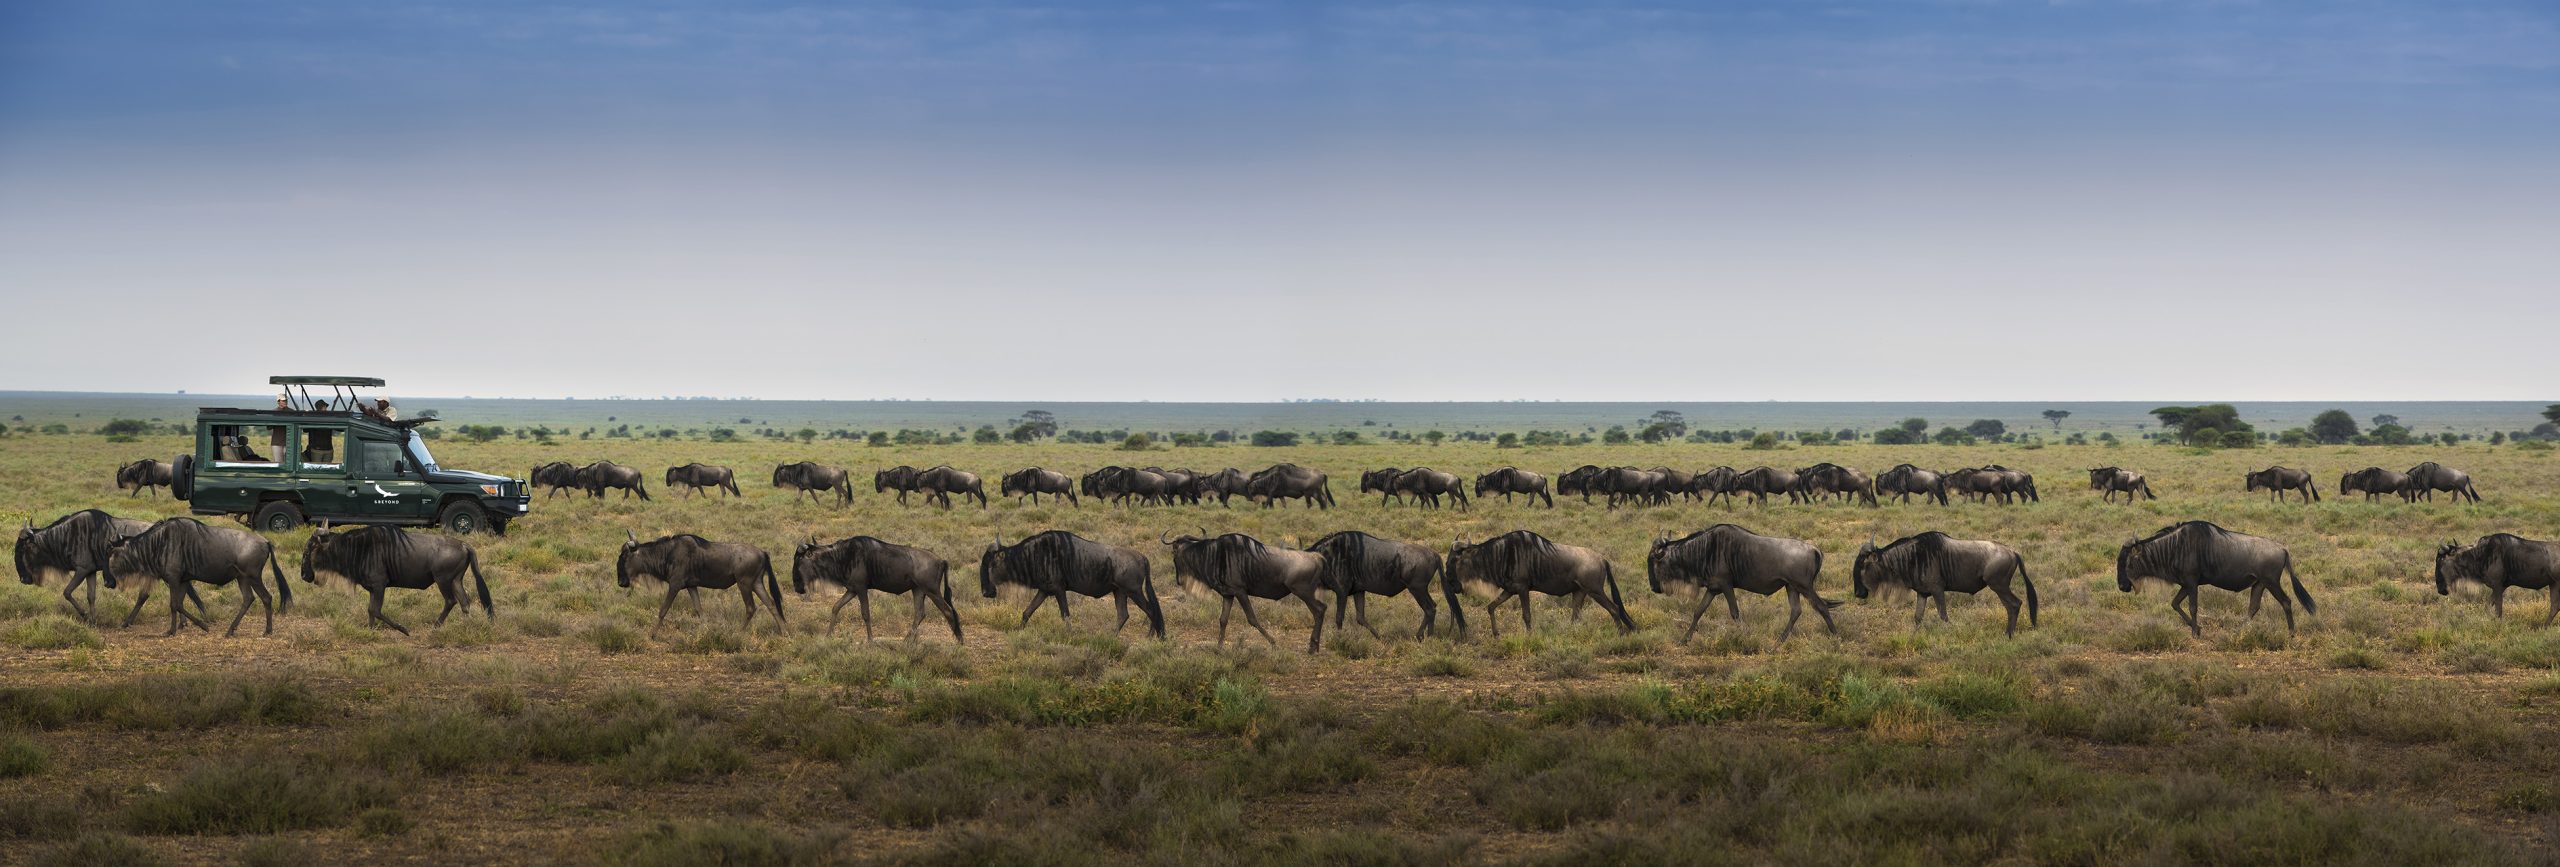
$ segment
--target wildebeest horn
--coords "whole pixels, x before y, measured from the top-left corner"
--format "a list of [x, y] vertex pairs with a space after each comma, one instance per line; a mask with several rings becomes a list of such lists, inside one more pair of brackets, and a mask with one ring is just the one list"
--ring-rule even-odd
[[1171, 545], [1172, 541], [1166, 533], [1161, 530], [1159, 538], [1160, 544]]
[[626, 530], [626, 536], [629, 543], [635, 545], [637, 544], [636, 535], [633, 531]]

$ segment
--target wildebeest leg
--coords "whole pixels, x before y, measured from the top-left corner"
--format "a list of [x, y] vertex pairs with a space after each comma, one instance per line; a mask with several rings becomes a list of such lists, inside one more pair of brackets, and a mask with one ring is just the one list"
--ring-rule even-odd
[[2551, 626], [2555, 619], [2560, 619], [2560, 586], [2554, 586], [2545, 589], [2550, 603], [2550, 611], [2543, 625], [2546, 629]]
[[1062, 624], [1070, 622], [1068, 592], [1062, 590], [1056, 595], [1057, 607], [1060, 612]]
[[[870, 593], [866, 589], [859, 594], [859, 609], [864, 624], [866, 643], [873, 642], [875, 638], [870, 609], [868, 602]], [[919, 622], [922, 616], [920, 601], [916, 614]]]
[[437, 628], [441, 626], [453, 611], [465, 598], [458, 583], [448, 586], [440, 581], [438, 588], [444, 597], [445, 605], [431, 628]]
[[931, 594], [929, 590], [922, 586], [911, 586], [909, 593], [912, 605], [912, 614], [910, 628], [902, 640], [912, 642], [917, 636], [922, 619], [925, 615], [926, 602], [924, 598]]
[[2018, 596], [2004, 584], [1991, 586], [1992, 591], [2000, 598], [2007, 610], [2007, 637], [2014, 637], [2015, 628], [2021, 607], [2021, 602]]
[[382, 608], [386, 591], [381, 588], [369, 588], [370, 595], [368, 613], [370, 622], [379, 622], [389, 626], [405, 636], [410, 634], [408, 630], [384, 614]]
[[692, 607], [692, 613], [699, 618], [703, 611], [699, 595], [699, 587], [689, 587], [686, 588]]
[[1528, 598], [1517, 591], [1507, 589], [1486, 607], [1486, 619], [1488, 628], [1495, 637], [1499, 637], [1499, 619], [1497, 613], [1499, 605], [1515, 596], [1519, 596], [1524, 607], [1528, 604]]
[[[1309, 607], [1312, 621], [1312, 628], [1308, 652], [1312, 654], [1318, 651], [1324, 624], [1325, 604], [1317, 596], [1313, 588], [1295, 594]], [[1365, 626], [1365, 616], [1362, 619]]]
[[1344, 627], [1346, 614], [1351, 607], [1345, 601], [1354, 594], [1338, 586], [1335, 590], [1333, 609], [1335, 620], [1335, 627], [1338, 631]]
[[1930, 594], [1915, 587], [1913, 588], [1915, 605], [1913, 620], [1913, 626], [1915, 631], [1921, 628]]
[[1027, 626], [1029, 621], [1046, 600], [1047, 590], [1035, 591], [1035, 595], [1030, 604], [1023, 613], [1018, 627]]
[[122, 623], [122, 628], [130, 628], [135, 622], [141, 609], [148, 599], [151, 590], [156, 582], [145, 582], [138, 585], [136, 598], [132, 608]]
[[2265, 584], [2253, 584], [2249, 590], [2249, 599], [2248, 618], [2252, 620], [2258, 615]]
[[671, 585], [664, 599], [655, 624], [649, 636], [654, 639], [662, 627], [667, 615], [679, 592], [684, 589]]
[[1520, 607], [1523, 619], [1523, 629], [1525, 635], [1534, 636], [1534, 627], [1531, 616], [1533, 607], [1530, 603], [1533, 597], [1527, 591], [1523, 591], [1520, 596]]
[[1128, 592], [1123, 591], [1115, 591], [1113, 597], [1116, 609], [1117, 619], [1114, 630], [1115, 636], [1124, 630], [1130, 615], [1130, 605]]
[[1222, 605], [1219, 620], [1219, 628], [1217, 646], [1221, 648], [1225, 647], [1230, 617], [1235, 600], [1231, 597], [1222, 597]]
[[[1421, 622], [1417, 629], [1416, 638], [1421, 639], [1436, 632], [1436, 619], [1437, 607], [1431, 600], [1426, 587], [1414, 590], [1412, 594], [1422, 611]], [[1362, 625], [1367, 626], [1364, 615]]]
[[[1738, 592], [1735, 588], [1727, 587], [1722, 593], [1727, 601], [1731, 621], [1736, 623], [1740, 621], [1738, 603]], [[1716, 594], [1710, 591], [1709, 600], [1711, 601]]]
[[[2192, 636], [2201, 638], [2199, 616], [2195, 609], [2195, 604], [2199, 589], [2193, 586], [2184, 586], [2173, 596], [2171, 604], [2174, 611], [2178, 611], [2190, 623]], [[2187, 606], [2186, 610], [2180, 611], [2181, 602]]]
[[2288, 633], [2294, 632], [2295, 628], [2291, 597], [2287, 595], [2275, 577], [2271, 576], [2265, 579], [2265, 583], [2271, 591], [2278, 602], [2280, 609], [2284, 612], [2287, 623]]
[[1268, 643], [1276, 648], [1276, 640], [1258, 620], [1257, 616], [1252, 606], [1252, 597], [1248, 595], [1240, 595], [1235, 599], [1241, 608], [1249, 625], [1265, 638]]
[[1942, 623], [1949, 623], [1947, 611], [1947, 595], [1946, 591], [1942, 589], [1935, 595], [1936, 603], [1936, 607]]
[[1708, 591], [1702, 595], [1688, 622], [1679, 642], [1684, 645], [1692, 639], [1701, 619], [1711, 607], [1716, 595], [1713, 591]]
[[[254, 591], [248, 586], [243, 586], [239, 588], [242, 595], [241, 605], [235, 614], [235, 618], [226, 631], [226, 637], [230, 637], [236, 634], [237, 627], [245, 618], [247, 612], [257, 600], [260, 594]], [[172, 603], [174, 608], [181, 600], [173, 594]], [[270, 613], [270, 631], [271, 627], [271, 611]]]
[[[1366, 618], [1365, 607], [1365, 594], [1353, 595], [1353, 603], [1357, 609], [1357, 622], [1370, 632], [1374, 638], [1383, 639]], [[1337, 606], [1337, 628], [1340, 628], [1340, 612]], [[1427, 593], [1421, 593], [1420, 596], [1426, 599], [1427, 605]], [[1339, 606], [1339, 598], [1336, 605]]]
[[1781, 642], [1786, 641], [1791, 635], [1792, 630], [1800, 619], [1802, 607], [1802, 597], [1797, 589], [1791, 585], [1786, 588], [1789, 604], [1790, 614], [1787, 622], [1783, 628], [1780, 637]]
[[2503, 620], [2503, 596], [2506, 589], [2504, 585], [2491, 588], [2490, 594], [2490, 603], [2494, 620]]
[[832, 607], [829, 625], [826, 633], [830, 638], [839, 624], [843, 608], [852, 602], [860, 592], [849, 588], [842, 598]]

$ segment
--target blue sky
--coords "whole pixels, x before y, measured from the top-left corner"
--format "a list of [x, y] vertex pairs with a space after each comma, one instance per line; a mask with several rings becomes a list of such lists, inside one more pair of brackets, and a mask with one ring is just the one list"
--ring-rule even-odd
[[0, 3], [0, 290], [18, 314], [0, 321], [0, 388], [234, 390], [315, 362], [288, 340], [215, 354], [174, 340], [96, 350], [97, 335], [150, 310], [225, 334], [374, 330], [403, 350], [327, 361], [417, 393], [1088, 399], [2106, 399], [2539, 398], [2549, 387], [2560, 256], [2560, 6], [2522, 2], [1912, 2], [1648, 4], [1369, 4], [137, 3]]

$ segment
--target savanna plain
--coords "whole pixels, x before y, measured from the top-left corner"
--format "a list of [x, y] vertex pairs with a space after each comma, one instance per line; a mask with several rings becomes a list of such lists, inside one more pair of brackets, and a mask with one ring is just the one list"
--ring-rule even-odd
[[[1183, 448], [1140, 453], [1069, 444], [867, 447], [833, 442], [457, 441], [435, 444], [444, 465], [517, 475], [539, 462], [609, 459], [643, 470], [655, 499], [544, 498], [502, 538], [473, 537], [497, 605], [427, 629], [441, 604], [433, 591], [394, 591], [388, 610], [414, 637], [368, 626], [361, 592], [299, 579], [304, 532], [272, 536], [297, 594], [271, 636], [193, 631], [163, 639], [162, 595], [127, 629], [131, 587], [104, 593], [92, 619], [72, 617], [55, 586], [0, 585], [0, 862], [53, 864], [518, 862], [671, 864], [2208, 863], [2552, 863], [2560, 815], [2560, 632], [2542, 629], [2542, 593], [2516, 591], [2502, 620], [2468, 587], [2440, 596], [2431, 579], [2434, 546], [2496, 532], [2560, 535], [2560, 458], [2509, 446], [2259, 448], [2211, 452], [2164, 446], [1810, 446], [1768, 451], [1702, 444], [1497, 449], [1481, 444]], [[1216, 598], [1176, 582], [1158, 534], [1208, 529], [1289, 545], [1347, 528], [1435, 546], [1523, 528], [1606, 553], [1639, 629], [1539, 597], [1533, 633], [1507, 607], [1499, 637], [1486, 628], [1481, 588], [1468, 595], [1470, 634], [1419, 638], [1412, 600], [1368, 599], [1375, 636], [1353, 622], [1306, 655], [1307, 609], [1287, 600], [1257, 606], [1278, 640], [1215, 646]], [[1618, 510], [1561, 497], [1553, 509], [1482, 499], [1465, 511], [1389, 506], [1355, 493], [1361, 468], [1426, 465], [1468, 476], [1510, 463], [1554, 476], [1577, 465], [1805, 466], [1824, 460], [1877, 472], [1905, 461], [1940, 469], [1998, 463], [2035, 473], [2044, 498], [2033, 505], [1671, 505]], [[1069, 505], [903, 506], [866, 484], [874, 468], [949, 463], [987, 478], [1033, 464], [1076, 474], [1108, 464], [1259, 468], [1283, 460], [1329, 472], [1341, 508]], [[1692, 600], [1646, 590], [1647, 541], [1723, 522], [1819, 544], [1840, 634], [1807, 621], [1782, 643], [1783, 599], [1746, 597], [1739, 623], [1714, 612], [1691, 643], [1675, 642]], [[2320, 609], [2290, 633], [2273, 605], [2252, 621], [2239, 594], [2205, 590], [2202, 638], [2191, 638], [2159, 586], [2117, 590], [2113, 554], [2126, 540], [2192, 518], [2285, 542]], [[983, 545], [1055, 527], [1149, 552], [1172, 638], [1113, 632], [1108, 600], [1075, 599], [1071, 623], [1050, 607], [1020, 627], [1021, 591], [981, 599], [976, 564]], [[2040, 594], [2039, 622], [2006, 639], [1995, 600], [1957, 596], [1948, 623], [1912, 624], [1909, 594], [1851, 600], [1847, 565], [1859, 545], [1928, 530], [2003, 542], [2021, 551]], [[183, 504], [114, 490], [118, 462], [180, 452], [181, 439], [27, 435], [0, 440], [0, 517], [13, 527], [93, 506], [140, 519], [183, 514]], [[833, 588], [790, 595], [792, 544], [858, 534], [924, 547], [951, 561], [966, 643], [932, 618], [907, 642], [908, 599], [874, 597], [875, 641], [852, 613], [829, 635]], [[614, 586], [619, 544], [681, 531], [773, 551], [791, 619], [742, 629], [736, 593], [707, 593], [650, 636], [660, 590]], [[2343, 471], [2428, 460], [2471, 472], [2485, 503], [2366, 501], [2330, 490]], [[774, 464], [805, 459], [848, 467], [863, 483], [850, 508], [813, 504], [765, 484]], [[2242, 492], [2241, 473], [2277, 463], [2311, 469], [2328, 499], [2306, 506]], [[744, 498], [683, 497], [656, 484], [666, 467], [696, 461], [735, 467]], [[2102, 504], [2084, 470], [2114, 464], [2148, 473], [2159, 500]], [[238, 588], [205, 591], [216, 616], [237, 608]]]

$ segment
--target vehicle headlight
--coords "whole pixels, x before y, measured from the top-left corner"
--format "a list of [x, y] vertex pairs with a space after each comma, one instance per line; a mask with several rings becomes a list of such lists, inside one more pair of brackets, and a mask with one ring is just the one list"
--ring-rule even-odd
[[486, 494], [494, 496], [500, 494], [500, 486], [492, 484], [485, 484], [478, 487]]

